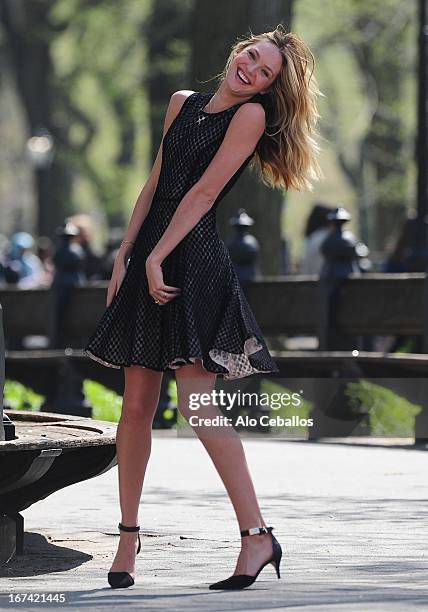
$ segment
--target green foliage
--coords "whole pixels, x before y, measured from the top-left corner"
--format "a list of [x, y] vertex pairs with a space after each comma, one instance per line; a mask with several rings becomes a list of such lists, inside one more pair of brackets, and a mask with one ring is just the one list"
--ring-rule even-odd
[[[117, 423], [120, 418], [122, 409], [123, 397], [108, 389], [95, 381], [86, 379], [83, 384], [83, 390], [86, 398], [91, 404], [93, 408], [93, 418], [97, 420], [109, 421]], [[168, 392], [171, 398], [170, 404], [164, 411], [162, 417], [166, 422], [175, 418], [175, 408], [177, 404], [177, 397], [175, 379], [170, 379], [168, 386]]]
[[74, 188], [75, 200], [80, 210], [93, 210], [98, 206], [110, 216], [133, 207], [144, 180], [144, 174], [149, 170], [150, 134], [149, 118], [144, 110], [145, 98], [143, 84], [147, 76], [146, 59], [146, 42], [141, 32], [151, 7], [150, 0], [128, 0], [119, 3], [110, 1], [91, 3], [63, 0], [57, 0], [52, 11], [52, 25], [62, 24], [63, 28], [55, 37], [52, 46], [54, 68], [63, 103], [69, 114], [65, 119], [69, 128], [69, 146], [65, 147], [64, 154], [75, 175]]
[[[88, 2], [84, 0], [54, 0], [50, 16], [52, 33], [51, 51], [53, 62], [55, 100], [67, 129], [68, 141], [61, 144], [61, 154], [64, 162], [74, 175], [73, 196], [75, 208], [99, 215], [102, 210], [107, 221], [123, 216], [126, 224], [152, 165], [152, 138], [158, 140], [158, 132], [163, 128], [164, 110], [161, 105], [149, 108], [148, 101], [160, 96], [155, 90], [159, 81], [169, 84], [181, 76], [191, 50], [182, 35], [183, 24], [187, 23], [191, 0], [163, 0], [155, 3], [151, 0], [123, 0], [119, 2], [111, 0]], [[155, 45], [158, 50], [158, 60], [152, 61], [149, 49]], [[165, 14], [164, 20], [152, 24], [153, 14]], [[101, 242], [100, 227], [96, 228], [95, 242]], [[156, 151], [161, 139], [153, 145]], [[153, 87], [149, 94], [146, 90], [149, 86]]]
[[4, 396], [6, 405], [14, 410], [23, 410], [38, 411], [45, 400], [44, 396], [38, 394], [29, 388], [16, 381], [6, 379], [4, 387]]
[[[167, 408], [164, 409], [161, 416], [164, 422], [173, 428], [177, 427], [176, 423], [177, 419], [175, 418], [180, 414], [177, 409], [178, 402], [177, 393], [177, 388], [175, 379], [171, 378], [168, 383], [167, 388], [167, 392], [170, 398], [170, 400]], [[161, 423], [160, 427], [164, 426]], [[171, 421], [171, 423], [167, 422]]]
[[369, 419], [371, 436], [414, 437], [415, 417], [420, 412], [422, 408], [413, 404], [393, 391], [385, 388], [375, 383], [366, 380], [362, 380], [357, 383], [349, 383], [346, 394], [349, 399], [350, 406], [360, 410], [361, 405], [366, 408], [369, 414]]
[[122, 397], [114, 392], [108, 389], [99, 383], [88, 379], [83, 381], [83, 391], [86, 397], [92, 406], [92, 417], [96, 420], [101, 420], [105, 421], [118, 422], [120, 418], [122, 403]]
[[405, 353], [413, 353], [417, 352], [417, 338], [413, 336], [408, 336], [403, 342], [394, 352], [394, 354]]
[[[299, 0], [295, 6], [292, 28], [308, 43], [315, 57], [315, 74], [325, 98], [319, 100], [321, 118], [319, 128], [323, 137], [321, 163], [326, 179], [317, 185], [316, 194], [298, 194], [291, 192], [283, 230], [301, 235], [306, 217], [315, 199], [321, 199], [334, 204], [341, 201], [354, 215], [350, 228], [377, 251], [383, 249], [386, 241], [396, 229], [405, 208], [412, 206], [415, 198], [414, 152], [416, 104], [417, 3], [397, 0], [326, 0], [322, 2]], [[368, 223], [359, 225], [359, 211], [366, 204]], [[295, 247], [297, 257], [301, 254], [302, 240], [300, 236]], [[392, 212], [387, 215], [382, 212], [388, 209]]]
[[168, 386], [168, 392], [171, 399], [171, 406], [176, 410], [177, 414], [176, 422], [174, 426], [175, 429], [179, 430], [183, 428], [189, 427], [189, 426], [186, 420], [178, 410], [178, 400], [177, 385], [175, 379], [171, 379]]

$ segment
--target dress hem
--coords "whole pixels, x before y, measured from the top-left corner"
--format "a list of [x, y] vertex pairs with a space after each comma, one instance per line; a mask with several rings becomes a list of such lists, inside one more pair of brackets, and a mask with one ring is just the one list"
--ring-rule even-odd
[[[228, 370], [227, 372], [215, 372], [209, 369], [204, 365], [203, 356], [200, 355], [186, 358], [182, 357], [176, 357], [167, 365], [165, 369], [161, 369], [135, 362], [127, 364], [114, 364], [103, 359], [88, 349], [83, 350], [84, 355], [101, 364], [107, 367], [118, 369], [135, 365], [161, 372], [177, 369], [185, 365], [195, 364], [196, 360], [200, 359], [205, 370], [220, 376], [225, 380], [234, 380], [246, 377], [250, 375], [261, 373], [265, 374], [270, 373], [276, 373], [280, 369], [261, 370], [251, 365], [247, 356], [262, 349], [263, 347], [254, 336], [250, 336], [244, 343], [244, 352], [237, 354], [228, 352], [221, 349], [211, 349], [208, 351], [211, 359], [220, 366]], [[239, 361], [245, 358], [245, 370], [237, 371]], [[182, 363], [174, 363], [178, 361]]]

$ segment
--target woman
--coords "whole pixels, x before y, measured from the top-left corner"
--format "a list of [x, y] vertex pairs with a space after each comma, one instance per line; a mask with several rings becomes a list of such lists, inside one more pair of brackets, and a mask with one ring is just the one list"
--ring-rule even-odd
[[[138, 511], [144, 476], [151, 449], [151, 429], [158, 402], [163, 371], [175, 368], [179, 410], [187, 420], [196, 413], [189, 410], [189, 393], [209, 393], [214, 389], [217, 375], [232, 380], [259, 372], [279, 372], [238, 282], [228, 251], [216, 232], [216, 207], [253, 157], [260, 168], [263, 182], [273, 187], [312, 189], [310, 180], [322, 176], [315, 156], [319, 149], [312, 136], [317, 117], [315, 98], [319, 91], [307, 68], [313, 56], [302, 40], [279, 25], [274, 31], [251, 36], [234, 44], [215, 94], [180, 90], [172, 95], [166, 114], [163, 139], [150, 176], [138, 199], [115, 264], [107, 295], [107, 309], [85, 350], [87, 355], [105, 365], [125, 369], [125, 389], [122, 413], [117, 432], [117, 448], [121, 518], [119, 547], [107, 579], [113, 588], [134, 585], [135, 549], [140, 550]], [[242, 548], [232, 577], [214, 584], [209, 588], [240, 589], [250, 585], [267, 562], [275, 565], [278, 577], [281, 548], [262, 518], [241, 441], [234, 430], [218, 427], [214, 436], [204, 427], [197, 427], [197, 433], [213, 461], [233, 504], [242, 538]], [[222, 415], [216, 406], [210, 405], [199, 409], [198, 416], [205, 418]]]
[[332, 223], [327, 217], [328, 213], [333, 212], [335, 209], [322, 203], [316, 203], [313, 207], [308, 217], [304, 234], [303, 249], [303, 254], [300, 261], [299, 272], [305, 274], [319, 275], [324, 263], [324, 256], [320, 249], [323, 242], [331, 232], [332, 228]]

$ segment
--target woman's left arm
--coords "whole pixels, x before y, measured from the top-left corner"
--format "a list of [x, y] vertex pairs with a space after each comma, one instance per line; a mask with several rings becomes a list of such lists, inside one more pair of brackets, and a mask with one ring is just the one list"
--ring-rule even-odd
[[225, 185], [254, 150], [265, 129], [265, 112], [261, 104], [254, 102], [243, 104], [236, 112], [229, 125], [224, 138], [217, 152], [200, 178], [185, 195], [176, 210], [166, 230], [146, 261], [146, 269], [159, 267], [162, 262], [209, 210]]

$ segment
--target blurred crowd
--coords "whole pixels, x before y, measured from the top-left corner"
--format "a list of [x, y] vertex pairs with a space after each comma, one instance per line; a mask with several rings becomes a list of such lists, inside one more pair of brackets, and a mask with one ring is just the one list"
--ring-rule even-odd
[[34, 238], [29, 232], [19, 231], [8, 237], [0, 233], [0, 287], [12, 286], [23, 289], [49, 288], [58, 284], [81, 285], [93, 280], [110, 280], [114, 262], [123, 233], [120, 229], [112, 231], [102, 255], [95, 253], [91, 245], [93, 232], [92, 220], [88, 214], [76, 214], [65, 219], [63, 225], [57, 228], [55, 241], [45, 236]]
[[[110, 280], [114, 262], [124, 231], [119, 228], [112, 230], [102, 255], [95, 253], [91, 245], [93, 234], [93, 222], [89, 215], [81, 213], [67, 217], [62, 225], [57, 228], [55, 241], [45, 236], [34, 238], [29, 232], [19, 231], [8, 237], [0, 233], [0, 288], [10, 286], [25, 289], [83, 285], [89, 281]], [[296, 273], [318, 275], [329, 272], [328, 265], [337, 267], [346, 260], [347, 272], [366, 272], [374, 269], [368, 255], [368, 247], [351, 232], [342, 226], [352, 218], [342, 206], [335, 207], [322, 202], [315, 202], [307, 218], [303, 234], [303, 249], [300, 259], [292, 266], [288, 255], [282, 266], [282, 274]], [[414, 219], [409, 217], [403, 225], [402, 230], [390, 247], [377, 269], [381, 272], [412, 272], [411, 256]], [[233, 262], [238, 264], [240, 257], [230, 247]], [[247, 242], [252, 236], [246, 236]]]
[[[347, 229], [342, 229], [343, 225], [351, 219], [351, 215], [342, 206], [334, 207], [323, 202], [315, 202], [305, 224], [302, 256], [298, 264], [298, 273], [320, 275], [327, 269], [327, 265], [334, 259], [343, 260], [348, 256], [354, 268], [348, 271], [362, 272], [373, 271], [375, 267], [368, 257], [369, 251], [366, 245]], [[396, 236], [391, 236], [383, 259], [376, 263], [376, 272], [390, 273], [419, 271], [414, 246], [418, 223], [414, 210], [409, 212]], [[336, 253], [331, 249], [334, 233], [340, 231], [343, 245], [348, 245], [348, 252], [344, 253], [339, 247]]]

